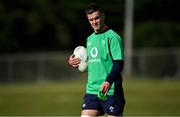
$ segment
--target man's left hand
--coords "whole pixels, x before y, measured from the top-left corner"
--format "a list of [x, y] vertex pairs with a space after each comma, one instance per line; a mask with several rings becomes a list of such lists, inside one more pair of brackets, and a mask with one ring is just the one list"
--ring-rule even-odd
[[107, 95], [110, 88], [111, 88], [111, 84], [109, 82], [105, 81], [101, 86], [100, 91], [104, 92], [105, 94], [106, 95]]

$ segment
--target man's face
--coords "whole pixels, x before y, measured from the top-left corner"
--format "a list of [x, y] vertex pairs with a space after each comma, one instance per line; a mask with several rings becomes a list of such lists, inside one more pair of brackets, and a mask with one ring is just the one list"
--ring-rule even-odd
[[97, 32], [101, 30], [101, 29], [104, 25], [104, 14], [98, 11], [96, 11], [91, 14], [87, 14], [87, 16], [88, 20], [95, 32]]

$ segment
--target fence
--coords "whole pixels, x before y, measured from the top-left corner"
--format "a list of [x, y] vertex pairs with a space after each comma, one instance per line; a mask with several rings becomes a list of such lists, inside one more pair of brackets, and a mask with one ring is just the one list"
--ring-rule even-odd
[[67, 57], [69, 56], [68, 52], [53, 52], [49, 53], [39, 53], [19, 54], [11, 54], [0, 56], [0, 81], [3, 82], [29, 82], [40, 81], [40, 82], [48, 80], [59, 80], [65, 78], [71, 78], [75, 75], [77, 75], [77, 74], [76, 70], [72, 70], [72, 69], [67, 63]]
[[[17, 54], [13, 54], [1, 55], [0, 58], [0, 82], [40, 82], [48, 80], [52, 80], [71, 79], [74, 77], [81, 77], [78, 75], [82, 75], [82, 73], [80, 73], [76, 70], [70, 67], [69, 66], [67, 62], [68, 56], [72, 53], [70, 52], [53, 52], [49, 53], [39, 53]], [[145, 76], [153, 78], [180, 78], [180, 50], [179, 48], [176, 48], [172, 49], [160, 49], [156, 50], [152, 49], [148, 49], [134, 50], [133, 59], [132, 74], [138, 76]]]
[[180, 48], [161, 49], [149, 49], [151, 48], [147, 49], [135, 50], [133, 56], [133, 74], [137, 75], [138, 76], [149, 76], [153, 78], [158, 78], [156, 77], [163, 78], [180, 78]]

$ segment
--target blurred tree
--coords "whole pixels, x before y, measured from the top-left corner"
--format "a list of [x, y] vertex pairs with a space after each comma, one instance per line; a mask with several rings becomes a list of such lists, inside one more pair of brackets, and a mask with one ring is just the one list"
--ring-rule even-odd
[[[1, 36], [0, 44], [0, 52], [14, 52], [35, 51], [52, 50], [67, 49], [71, 49], [79, 44], [92, 32], [85, 16], [84, 10], [90, 1], [84, 1], [76, 0], [78, 1], [64, 0], [33, 0], [29, 1], [19, 0], [0, 0], [0, 26], [1, 24], [0, 31], [0, 38]], [[117, 22], [119, 25], [119, 19], [123, 20], [119, 14], [122, 13], [122, 10], [119, 10], [119, 0], [114, 0], [110, 2], [108, 1], [101, 1], [102, 5], [107, 12], [115, 17], [113, 18], [109, 15], [107, 15], [108, 21], [114, 26], [116, 30], [124, 30], [121, 28], [116, 26]], [[120, 6], [124, 6], [121, 3]], [[111, 3], [111, 5], [108, 4]], [[123, 7], [120, 8], [123, 9]]]
[[180, 1], [178, 0], [157, 0], [159, 1], [153, 0], [138, 0], [140, 1], [135, 1], [135, 20], [136, 22], [140, 22], [150, 20], [154, 20], [159, 21], [163, 20], [164, 22], [164, 20], [169, 21], [175, 21], [179, 22], [180, 20], [180, 15], [177, 14], [178, 10], [179, 12], [179, 7]]
[[178, 10], [179, 12], [179, 7], [180, 1], [176, 0], [157, 0], [159, 1], [151, 0], [148, 0], [144, 1], [139, 1], [135, 2], [135, 15], [134, 42], [134, 46], [135, 48], [148, 47], [178, 47], [180, 46], [180, 42], [178, 38], [180, 33], [180, 28], [179, 30], [180, 22], [180, 15], [177, 14]]
[[[86, 18], [84, 11], [87, 5], [91, 2], [96, 2], [105, 10], [106, 14], [106, 21], [112, 28], [123, 36], [124, 4], [125, 0], [113, 0], [109, 1], [99, 0], [98, 1], [92, 0], [83, 1], [79, 0], [74, 1], [70, 0], [32, 0], [28, 1], [20, 0], [0, 0], [0, 53], [36, 51], [59, 50], [63, 50], [72, 49], [76, 46], [82, 43], [85, 38], [91, 33], [93, 32]], [[179, 34], [179, 26], [180, 16], [176, 14], [179, 10], [178, 6], [180, 2], [177, 0], [157, 0], [159, 1], [151, 0], [139, 1], [135, 1], [135, 30], [134, 47], [144, 47], [148, 46], [157, 47], [175, 46], [180, 46], [180, 43], [178, 38]], [[146, 37], [152, 38], [147, 41], [150, 41], [147, 46]], [[152, 31], [148, 33], [146, 31]]]
[[180, 22], [179, 24], [171, 22], [165, 22], [149, 21], [150, 22], [146, 22], [140, 23], [136, 26], [134, 34], [135, 34], [134, 39], [135, 37], [134, 46], [134, 47], [138, 48], [153, 47], [176, 47], [180, 46], [180, 40], [177, 38], [180, 37]]

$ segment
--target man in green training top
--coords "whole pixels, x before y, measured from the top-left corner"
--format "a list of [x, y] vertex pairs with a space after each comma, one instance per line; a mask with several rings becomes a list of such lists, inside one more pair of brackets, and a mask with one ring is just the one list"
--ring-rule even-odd
[[[86, 93], [84, 97], [84, 100], [81, 115], [83, 117], [97, 116], [102, 115], [105, 113], [109, 116], [122, 116], [124, 108], [125, 102], [122, 84], [122, 80], [121, 73], [123, 68], [124, 62], [123, 44], [120, 36], [105, 24], [105, 17], [104, 13], [100, 7], [99, 7], [95, 4], [91, 4], [86, 10], [86, 15], [88, 20], [94, 31], [86, 40], [86, 46], [88, 54], [88, 79], [86, 87]], [[79, 62], [80, 64], [80, 59], [78, 58], [74, 58], [74, 54], [69, 57], [69, 64], [74, 67], [78, 67]]]

